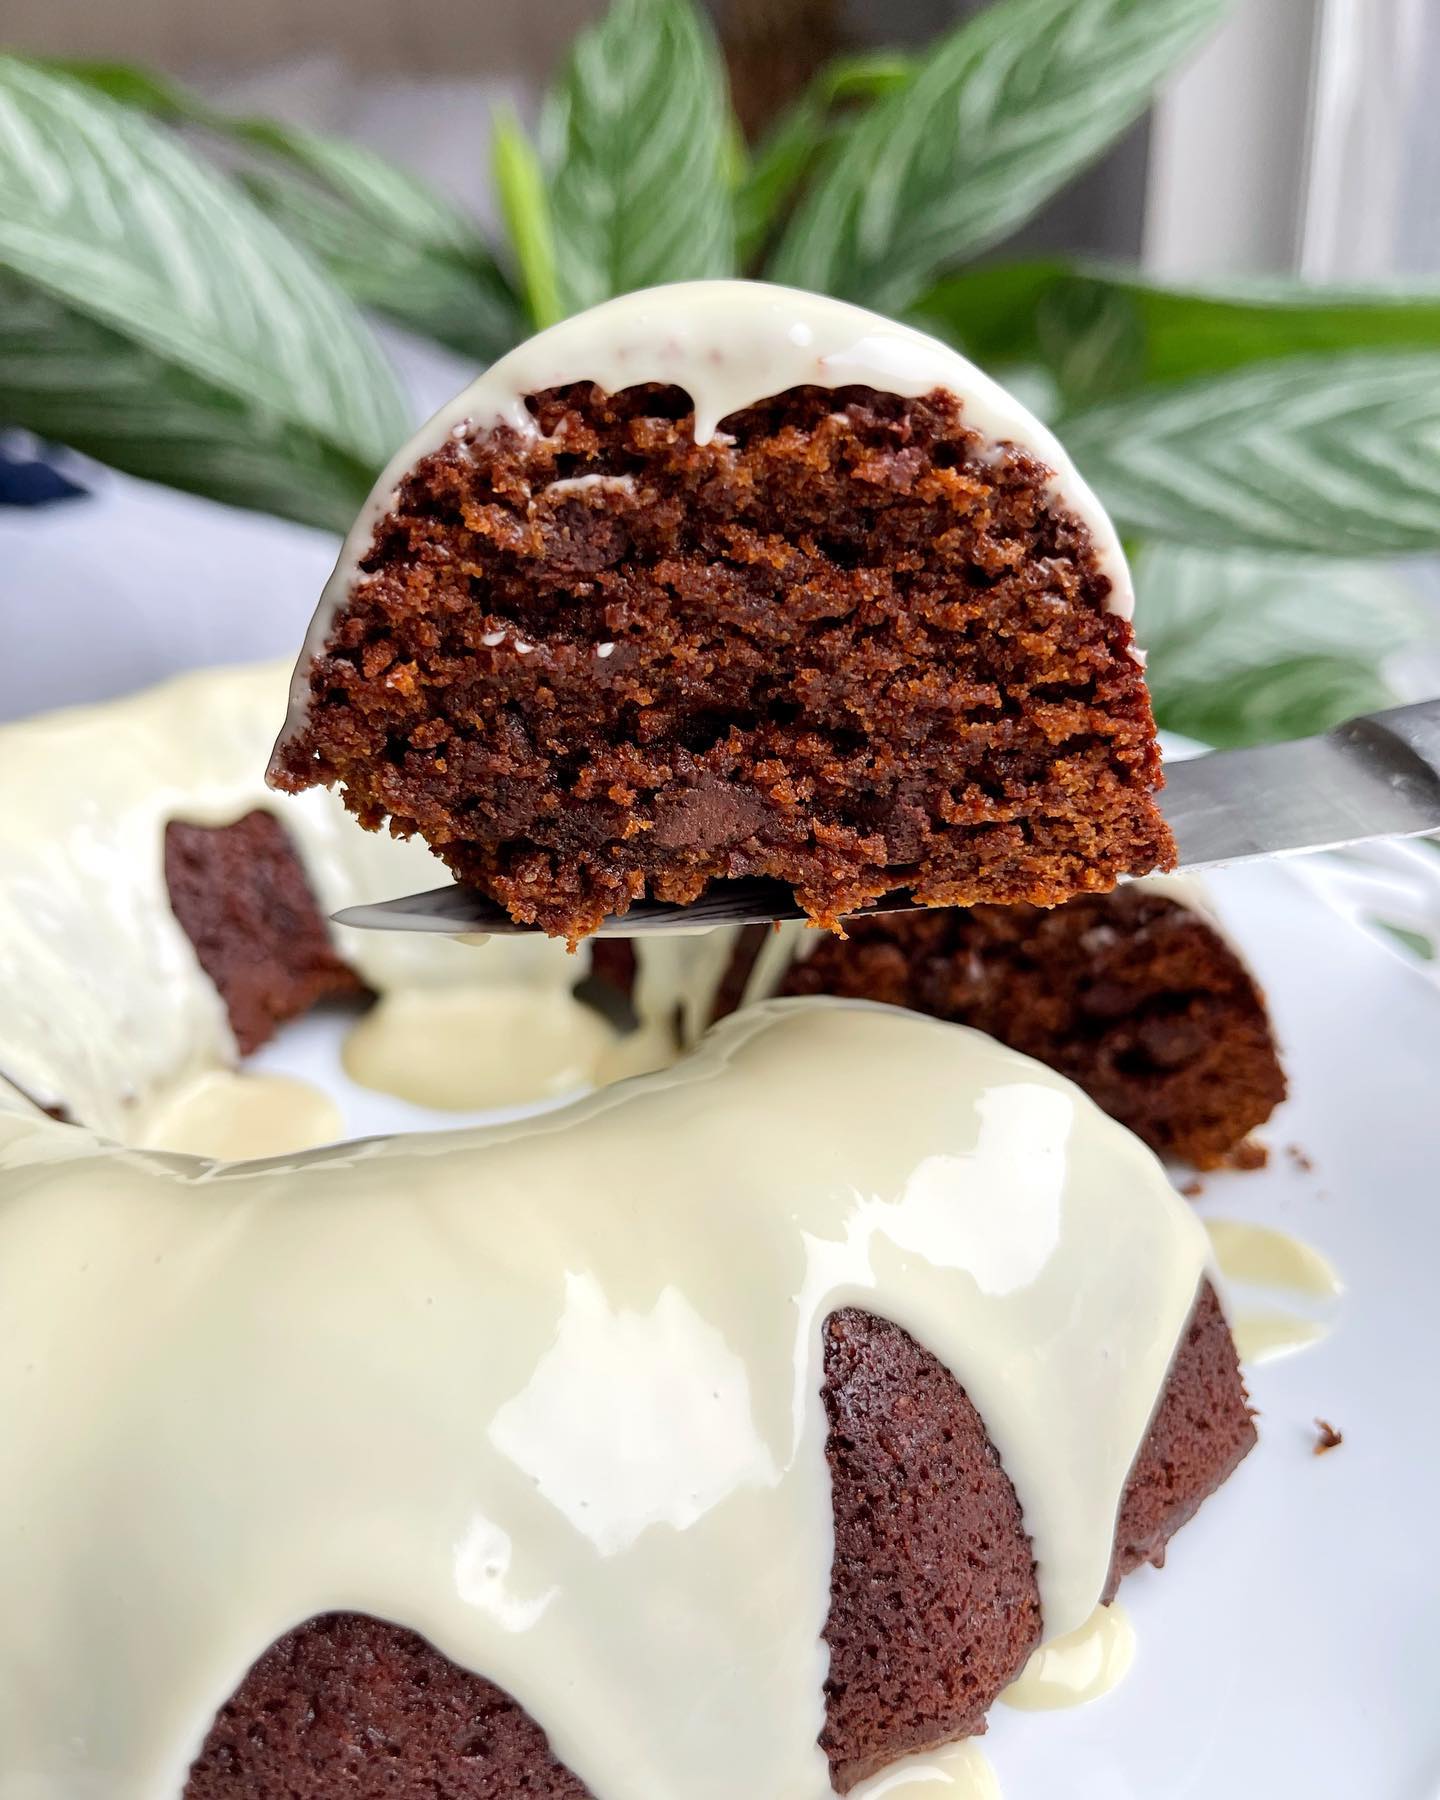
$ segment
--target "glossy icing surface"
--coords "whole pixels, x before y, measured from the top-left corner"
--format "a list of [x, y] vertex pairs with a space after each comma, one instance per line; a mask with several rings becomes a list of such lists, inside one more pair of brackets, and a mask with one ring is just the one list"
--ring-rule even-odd
[[1127, 1613], [1118, 1600], [1099, 1607], [1081, 1627], [1038, 1648], [1017, 1680], [999, 1696], [1005, 1704], [1023, 1710], [1057, 1710], [1088, 1703], [1112, 1691], [1127, 1675], [1135, 1655], [1135, 1634]]
[[[975, 1034], [887, 1008], [792, 1000], [762, 1004], [723, 1024], [675, 1068], [517, 1125], [381, 1140], [240, 1166], [124, 1149], [40, 1118], [0, 1113], [0, 1592], [0, 1800], [153, 1800], [177, 1793], [212, 1715], [262, 1648], [306, 1617], [335, 1607], [365, 1611], [417, 1628], [454, 1660], [499, 1682], [547, 1729], [557, 1753], [605, 1800], [731, 1800], [738, 1793], [816, 1800], [830, 1793], [819, 1733], [832, 1538], [820, 1387], [820, 1323], [850, 1303], [899, 1322], [964, 1382], [1015, 1484], [1035, 1548], [1047, 1636], [1064, 1635], [1089, 1618], [1105, 1580], [1119, 1499], [1194, 1298], [1208, 1243], [1151, 1154], [1059, 1076]], [[950, 1780], [942, 1760], [873, 1790], [907, 1795]]]

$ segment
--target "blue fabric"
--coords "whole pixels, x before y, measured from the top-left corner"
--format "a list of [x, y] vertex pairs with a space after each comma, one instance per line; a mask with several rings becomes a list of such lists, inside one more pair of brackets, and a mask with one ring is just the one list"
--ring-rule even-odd
[[86, 491], [49, 462], [0, 442], [0, 506], [35, 507], [83, 496]]

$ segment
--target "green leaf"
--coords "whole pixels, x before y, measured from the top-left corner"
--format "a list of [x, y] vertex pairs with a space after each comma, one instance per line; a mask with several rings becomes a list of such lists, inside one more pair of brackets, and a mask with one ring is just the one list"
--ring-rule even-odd
[[1220, 553], [1156, 544], [1136, 558], [1137, 626], [1149, 652], [1147, 680], [1161, 725], [1219, 746], [1278, 740], [1320, 731], [1344, 718], [1394, 701], [1382, 669], [1388, 657], [1436, 635], [1424, 607], [1402, 578], [1386, 566], [1243, 552]]
[[449, 255], [431, 252], [379, 227], [313, 183], [280, 170], [242, 172], [239, 182], [264, 213], [291, 238], [305, 246], [356, 304], [373, 309], [407, 329], [426, 336], [477, 362], [488, 363], [519, 340], [524, 330], [519, 306], [507, 282], [501, 291], [492, 288], [473, 267]]
[[1129, 293], [1108, 284], [1080, 281], [1060, 283], [1041, 298], [1034, 319], [1040, 359], [1051, 372], [1065, 405], [1082, 408], [1143, 385], [1147, 338], [1143, 321]]
[[[338, 469], [358, 498], [405, 428], [405, 415], [388, 370], [350, 302], [245, 197], [130, 110], [14, 58], [0, 57], [0, 266], [14, 290], [50, 299], [62, 313], [105, 329], [88, 343], [97, 358], [110, 351], [125, 370], [95, 367], [89, 375], [98, 392], [126, 385], [136, 355], [172, 371], [189, 408], [213, 402], [214, 438], [250, 458], [277, 450], [315, 472], [333, 494]], [[70, 410], [75, 425], [64, 434], [75, 447], [117, 460], [127, 437], [89, 428], [72, 403], [86, 376], [73, 360], [59, 354], [44, 363], [67, 388], [53, 397], [53, 408]], [[228, 484], [216, 457], [177, 464], [176, 482], [219, 497], [254, 505], [251, 478]], [[16, 381], [7, 408], [15, 422], [46, 431], [51, 402], [24, 381]], [[72, 339], [59, 316], [36, 328], [62, 351]], [[118, 466], [139, 469], [134, 456]]]
[[514, 114], [503, 111], [496, 115], [492, 141], [492, 161], [498, 196], [522, 282], [531, 322], [535, 327], [546, 327], [564, 317], [557, 281], [555, 249], [549, 197], [539, 159]]
[[368, 492], [373, 472], [328, 449], [311, 434], [236, 396], [221, 392], [136, 343], [73, 310], [54, 297], [0, 273], [0, 417], [18, 422], [49, 440], [66, 443], [132, 475], [339, 532], [347, 529]]
[[1173, 382], [1288, 356], [1372, 349], [1440, 349], [1440, 288], [1333, 288], [1280, 279], [1210, 282], [1198, 287], [1182, 287], [1148, 279], [1133, 269], [1050, 259], [988, 266], [947, 277], [923, 296], [914, 309], [918, 321], [986, 364], [1046, 356], [1052, 363], [1065, 360], [1067, 339], [1086, 335], [1103, 306], [1124, 307], [1131, 336], [1138, 330], [1143, 355], [1125, 371], [1133, 385]]
[[1440, 548], [1440, 354], [1391, 354], [1376, 352], [1337, 357], [1293, 357], [1175, 386], [1152, 389], [1072, 416], [1062, 427], [1067, 446], [1124, 531], [1216, 547], [1246, 546], [1341, 556], [1379, 555]]
[[1378, 669], [1319, 655], [1292, 657], [1240, 674], [1223, 688], [1212, 684], [1181, 696], [1155, 712], [1161, 726], [1219, 748], [1286, 740], [1313, 734], [1343, 720], [1393, 704], [1394, 696]]
[[252, 160], [241, 178], [254, 199], [287, 233], [320, 258], [351, 298], [468, 356], [488, 361], [515, 343], [522, 331], [517, 300], [485, 240], [464, 213], [423, 181], [359, 145], [264, 118], [230, 117], [178, 84], [126, 64], [65, 62], [48, 65], [164, 122], [196, 126], [246, 151]]
[[1058, 257], [1026, 261], [989, 263], [946, 278], [922, 294], [908, 312], [914, 324], [958, 346], [971, 358], [989, 369], [1010, 362], [1037, 360], [1041, 352], [1036, 313], [1045, 299], [1057, 286], [1073, 276], [1073, 265]]
[[790, 222], [770, 269], [774, 279], [841, 295], [892, 313], [909, 309], [941, 271], [993, 244], [1014, 229], [1119, 137], [1146, 107], [1156, 83], [1220, 20], [1227, 0], [1001, 0], [932, 48], [913, 78], [871, 109], [831, 156]]
[[914, 60], [895, 52], [882, 51], [836, 59], [822, 69], [800, 96], [782, 114], [759, 145], [735, 195], [737, 246], [741, 268], [751, 267], [781, 222], [810, 169], [854, 113], [836, 116], [838, 109], [868, 102], [895, 90], [912, 76]]
[[1142, 376], [1146, 382], [1161, 383], [1226, 372], [1252, 363], [1293, 355], [1339, 354], [1359, 350], [1440, 349], [1440, 287], [1423, 290], [1328, 288], [1281, 280], [1232, 282], [1189, 289], [1081, 270], [1076, 287], [1103, 286], [1128, 298], [1141, 325], [1145, 346]]
[[663, 282], [734, 274], [734, 229], [731, 190], [731, 121], [723, 69], [712, 32], [691, 0], [617, 0], [603, 21], [576, 41], [566, 71], [547, 105], [543, 137], [549, 167], [561, 304], [567, 312], [578, 311], [610, 296]]

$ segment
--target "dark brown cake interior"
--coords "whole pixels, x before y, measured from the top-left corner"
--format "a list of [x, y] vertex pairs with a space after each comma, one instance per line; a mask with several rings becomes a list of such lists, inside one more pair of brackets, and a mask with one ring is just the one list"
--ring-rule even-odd
[[686, 903], [717, 878], [764, 874], [787, 882], [821, 922], [897, 888], [939, 905], [1018, 900], [1047, 904], [1169, 862], [1173, 847], [1150, 797], [1161, 777], [1149, 706], [1128, 623], [1105, 608], [1109, 590], [1086, 529], [1051, 498], [1048, 470], [1017, 448], [982, 446], [947, 393], [907, 401], [865, 388], [800, 388], [728, 418], [713, 443], [694, 443], [689, 399], [678, 388], [640, 387], [610, 396], [584, 383], [537, 396], [535, 438], [502, 427], [446, 442], [404, 480], [310, 676], [310, 717], [272, 766], [271, 779], [289, 790], [335, 781], [364, 825], [422, 834], [458, 876], [502, 901], [516, 918], [575, 939], [643, 894]]
[[[988, 1706], [1023, 1667], [1039, 1636], [1040, 1614], [1032, 1558], [1013, 1488], [970, 1401], [949, 1372], [900, 1328], [861, 1311], [841, 1311], [827, 1322], [823, 1384], [836, 1537], [826, 1638], [831, 1653], [823, 1743], [839, 1793], [904, 1755], [982, 1730]], [[552, 1755], [543, 1732], [493, 1683], [458, 1669], [412, 1632], [356, 1615], [330, 1615], [291, 1632], [257, 1662], [218, 1717], [190, 1774], [183, 1800], [558, 1800], [584, 1800], [588, 1792]], [[1122, 1502], [1109, 1591], [1136, 1565], [1163, 1562], [1167, 1540], [1248, 1453], [1255, 1435], [1231, 1340], [1212, 1288], [1203, 1287]]]
[[787, 972], [780, 991], [787, 995], [827, 994], [892, 1003], [976, 1028], [1063, 1072], [1160, 1154], [1210, 1169], [1243, 1152], [1244, 1141], [1285, 1096], [1286, 1089], [1262, 997], [1244, 964], [1203, 916], [1164, 894], [1131, 884], [1107, 895], [1083, 896], [1050, 911], [1022, 906], [898, 915], [853, 922], [848, 942], [825, 938]]
[[302, 1015], [324, 1000], [364, 994], [365, 984], [336, 951], [292, 841], [279, 820], [263, 810], [254, 810], [228, 825], [212, 826], [170, 821], [164, 836], [164, 872], [171, 906], [203, 969], [222, 997], [240, 1054], [247, 1056], [269, 1040], [281, 1024]]

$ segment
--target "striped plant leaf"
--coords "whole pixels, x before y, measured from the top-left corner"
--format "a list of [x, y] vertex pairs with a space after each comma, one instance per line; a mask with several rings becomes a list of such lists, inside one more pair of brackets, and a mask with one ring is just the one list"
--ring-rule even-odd
[[198, 127], [249, 154], [240, 178], [260, 207], [293, 238], [319, 258], [352, 299], [477, 360], [489, 361], [515, 343], [523, 331], [516, 297], [478, 228], [461, 210], [421, 179], [357, 144], [265, 118], [228, 116], [185, 87], [132, 65], [83, 61], [47, 65], [163, 122]]
[[1372, 562], [1355, 563], [1242, 551], [1216, 552], [1170, 545], [1151, 545], [1136, 558], [1137, 624], [1149, 652], [1147, 677], [1157, 716], [1165, 727], [1220, 746], [1279, 740], [1319, 732], [1343, 718], [1394, 702], [1384, 671], [1390, 656], [1436, 639], [1436, 629], [1418, 595], [1394, 569]]
[[735, 271], [731, 123], [724, 73], [712, 32], [692, 0], [617, 0], [603, 21], [576, 41], [566, 70], [546, 107], [542, 141], [550, 174], [560, 301], [567, 314], [611, 296], [666, 281], [729, 275]]
[[1075, 414], [1062, 424], [1065, 441], [1124, 531], [1182, 542], [1352, 557], [1440, 549], [1440, 353], [1374, 353], [1334, 357], [1296, 357], [1260, 364], [1208, 379], [1156, 388]]
[[895, 52], [884, 51], [838, 58], [826, 65], [769, 130], [743, 172], [735, 197], [737, 245], [741, 268], [751, 267], [785, 217], [808, 172], [843, 128], [842, 119], [853, 123], [854, 109], [902, 86], [913, 75], [914, 60]]
[[[140, 117], [76, 83], [12, 58], [0, 56], [0, 267], [16, 284], [105, 329], [107, 342], [118, 340], [181, 376], [188, 403], [214, 400], [215, 440], [233, 431], [237, 453], [250, 456], [282, 442], [290, 453], [305, 438], [317, 469], [344, 464], [360, 480], [382, 462], [405, 428], [405, 416], [389, 371], [350, 302], [237, 190]], [[251, 505], [254, 498], [218, 488], [204, 465], [179, 484]], [[103, 392], [110, 378], [98, 367], [89, 378]], [[48, 429], [17, 411], [13, 422]]]
[[827, 160], [784, 234], [769, 270], [774, 279], [834, 293], [892, 312], [909, 309], [943, 270], [988, 247], [1013, 230], [1119, 137], [1144, 109], [1156, 84], [1221, 18], [1228, 0], [1000, 0], [933, 48], [912, 79], [871, 109]]
[[262, 211], [290, 237], [316, 257], [352, 301], [479, 363], [488, 363], [518, 341], [525, 331], [515, 294], [501, 275], [495, 285], [469, 261], [426, 247], [376, 224], [350, 204], [302, 177], [276, 168], [242, 172], [240, 182]]
[[331, 530], [347, 528], [367, 493], [373, 471], [238, 395], [225, 394], [130, 339], [82, 315], [50, 295], [0, 274], [0, 418], [21, 422], [46, 440], [68, 444], [132, 475]]

